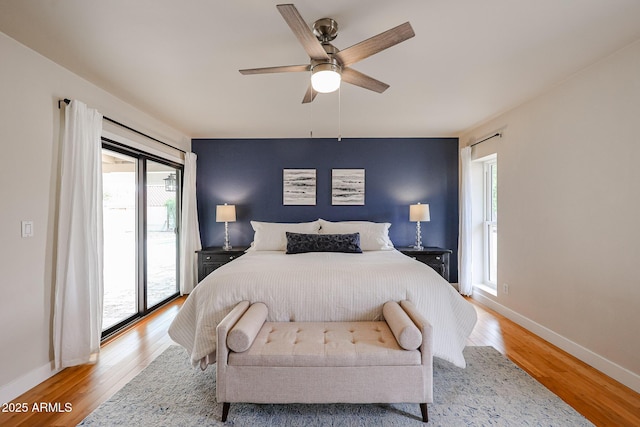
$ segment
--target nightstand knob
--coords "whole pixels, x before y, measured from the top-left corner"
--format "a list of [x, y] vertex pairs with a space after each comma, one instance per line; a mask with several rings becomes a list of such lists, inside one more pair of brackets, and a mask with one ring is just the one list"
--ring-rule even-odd
[[211, 256], [206, 256], [206, 259], [209, 260], [211, 259]]
[[230, 255], [229, 260], [233, 260], [235, 257], [236, 256], [231, 256]]
[[438, 260], [439, 260], [442, 258], [439, 256], [434, 257]]

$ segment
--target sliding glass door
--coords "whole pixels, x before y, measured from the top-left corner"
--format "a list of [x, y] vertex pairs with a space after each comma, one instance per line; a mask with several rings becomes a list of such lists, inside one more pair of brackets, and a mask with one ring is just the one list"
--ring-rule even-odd
[[179, 288], [178, 258], [180, 197], [182, 166], [130, 149], [103, 142], [103, 200], [104, 234], [104, 289], [103, 336], [108, 335], [177, 295]]
[[177, 290], [177, 242], [177, 179], [180, 171], [176, 168], [149, 160], [146, 164], [146, 203], [147, 219], [146, 224], [147, 306], [151, 307], [174, 295]]
[[137, 250], [136, 241], [137, 219], [137, 189], [136, 185], [137, 169], [137, 159], [118, 152], [103, 150], [102, 157], [103, 183], [104, 274], [103, 329], [109, 329], [138, 313], [137, 294], [137, 277], [136, 264]]

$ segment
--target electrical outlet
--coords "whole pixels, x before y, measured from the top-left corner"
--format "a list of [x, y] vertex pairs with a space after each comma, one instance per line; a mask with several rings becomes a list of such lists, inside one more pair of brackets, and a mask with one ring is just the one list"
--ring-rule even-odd
[[509, 293], [509, 285], [506, 283], [504, 283], [503, 286], [503, 293], [506, 295], [510, 294]]

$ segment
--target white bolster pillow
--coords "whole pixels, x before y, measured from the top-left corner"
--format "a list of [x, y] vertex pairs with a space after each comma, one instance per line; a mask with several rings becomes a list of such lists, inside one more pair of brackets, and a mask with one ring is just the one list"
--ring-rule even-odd
[[232, 328], [227, 337], [227, 347], [234, 352], [243, 352], [249, 349], [265, 321], [268, 314], [268, 307], [263, 303], [258, 302], [251, 305], [244, 314]]
[[386, 321], [400, 346], [401, 347], [406, 350], [416, 350], [422, 345], [422, 335], [420, 331], [407, 314], [400, 306], [399, 304], [393, 301], [389, 301], [383, 305], [383, 315]]

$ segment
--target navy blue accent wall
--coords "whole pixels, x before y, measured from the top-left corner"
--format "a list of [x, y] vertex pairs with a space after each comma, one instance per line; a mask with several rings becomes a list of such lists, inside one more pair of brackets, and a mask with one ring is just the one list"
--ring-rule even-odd
[[[416, 224], [409, 221], [409, 205], [419, 202], [430, 204], [431, 222], [421, 223], [424, 246], [436, 246], [452, 249], [451, 264], [451, 282], [457, 282], [458, 210], [458, 138], [416, 138], [334, 139], [196, 139], [192, 141], [192, 151], [197, 154], [197, 194], [202, 246], [221, 246], [224, 241], [224, 224], [215, 222], [216, 204], [236, 204], [237, 222], [228, 224], [231, 244], [237, 246], [251, 244], [253, 233], [249, 221], [290, 222], [312, 221], [318, 218], [335, 221], [342, 220], [366, 220], [391, 223], [390, 237], [396, 247], [415, 244]], [[365, 206], [331, 206], [331, 173], [332, 169], [365, 169]], [[283, 169], [316, 169], [316, 206], [284, 206], [282, 194]]]

